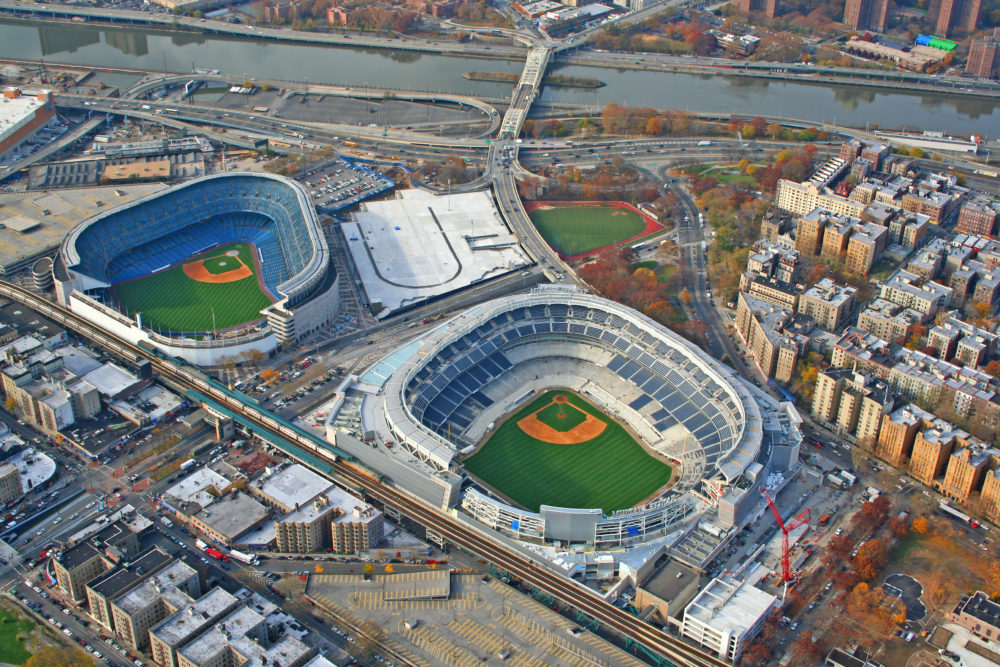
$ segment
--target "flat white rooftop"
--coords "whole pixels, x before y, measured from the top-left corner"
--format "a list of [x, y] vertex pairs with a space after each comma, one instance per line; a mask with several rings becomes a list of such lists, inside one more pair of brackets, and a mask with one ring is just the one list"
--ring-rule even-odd
[[341, 228], [371, 303], [382, 303], [381, 317], [401, 308], [434, 296], [442, 295], [517, 269], [528, 264], [527, 256], [501, 219], [490, 196], [484, 192], [438, 195], [412, 189], [400, 191], [396, 199], [365, 204]]
[[[57, 467], [55, 461], [43, 452], [30, 448], [24, 448], [5, 461], [17, 467], [21, 476], [22, 491], [25, 493], [52, 478], [56, 472]], [[3, 439], [5, 446], [8, 441], [23, 447], [25, 442], [13, 435]]]
[[734, 636], [740, 636], [750, 628], [778, 602], [777, 598], [749, 584], [719, 579], [714, 579], [709, 585], [700, 591], [685, 610], [685, 625], [694, 619], [722, 633], [727, 633]]
[[113, 363], [106, 363], [85, 375], [84, 379], [96, 388], [102, 395], [114, 397], [130, 388], [138, 382], [136, 377]]
[[7, 135], [19, 129], [25, 120], [34, 116], [37, 110], [44, 106], [45, 102], [40, 100], [35, 93], [23, 92], [15, 98], [0, 96], [0, 139], [6, 138]]
[[222, 475], [207, 467], [204, 467], [196, 470], [176, 484], [166, 490], [165, 494], [185, 502], [194, 502], [203, 506], [210, 505], [216, 498], [206, 491], [211, 485], [220, 490], [227, 487], [230, 481]]
[[267, 479], [260, 481], [257, 485], [261, 492], [285, 508], [293, 508], [297, 505], [304, 505], [333, 485], [331, 481], [315, 473], [299, 464], [293, 464], [279, 471]]

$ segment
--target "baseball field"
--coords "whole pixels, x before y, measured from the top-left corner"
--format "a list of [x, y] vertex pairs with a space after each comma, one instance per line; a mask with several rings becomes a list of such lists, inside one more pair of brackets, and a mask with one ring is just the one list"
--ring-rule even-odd
[[254, 246], [246, 243], [229, 243], [212, 249], [155, 273], [114, 284], [112, 290], [115, 297], [129, 315], [141, 313], [144, 325], [164, 331], [181, 332], [209, 332], [214, 329], [218, 331], [261, 318], [260, 311], [275, 300], [261, 285]]
[[658, 224], [642, 215], [632, 206], [619, 202], [530, 202], [525, 204], [530, 218], [546, 242], [564, 257], [575, 258], [643, 236], [659, 228]]
[[542, 504], [565, 507], [600, 508], [606, 513], [633, 506], [665, 486], [671, 477], [671, 467], [650, 456], [619, 424], [576, 394], [563, 390], [547, 392], [530, 402], [500, 425], [484, 445], [464, 463], [465, 468], [484, 483], [525, 508], [536, 512]]

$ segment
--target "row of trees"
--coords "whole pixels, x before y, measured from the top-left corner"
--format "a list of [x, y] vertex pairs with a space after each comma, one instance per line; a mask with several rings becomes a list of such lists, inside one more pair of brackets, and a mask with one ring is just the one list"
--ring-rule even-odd
[[544, 166], [538, 169], [542, 178], [532, 177], [519, 182], [520, 195], [526, 199], [538, 199], [540, 187], [544, 190], [544, 198], [553, 200], [580, 199], [595, 201], [627, 201], [631, 203], [650, 202], [659, 199], [658, 181], [628, 165], [620, 157], [590, 169], [580, 169], [574, 166]]
[[615, 23], [597, 32], [591, 39], [591, 43], [594, 48], [614, 51], [631, 51], [673, 53], [691, 53], [695, 55], [704, 56], [711, 54], [718, 46], [716, 38], [697, 20], [689, 22], [681, 20], [676, 14], [676, 10], [668, 10], [646, 20], [632, 25], [624, 26]]
[[685, 279], [686, 265], [682, 262], [662, 281], [652, 269], [644, 267], [633, 268], [630, 248], [621, 247], [604, 250], [596, 260], [585, 265], [579, 271], [580, 276], [604, 297], [619, 302], [643, 313], [697, 344], [705, 346], [707, 326], [704, 322], [694, 319], [685, 319], [673, 295], [677, 294], [681, 300], [690, 300], [690, 296], [681, 287]]
[[650, 108], [636, 108], [622, 106], [612, 102], [603, 109], [601, 117], [601, 121], [604, 133], [609, 134], [629, 135], [630, 134], [655, 136], [690, 135], [694, 121], [686, 112], [675, 110], [668, 110], [660, 111]]
[[750, 120], [736, 119], [728, 123], [713, 122], [698, 120], [684, 111], [673, 109], [659, 110], [648, 107], [627, 107], [611, 102], [603, 109], [599, 118], [583, 118], [573, 123], [556, 120], [527, 119], [522, 127], [522, 135], [536, 138], [569, 136], [575, 133], [585, 137], [594, 134], [659, 137], [664, 136], [719, 136], [732, 137], [740, 131], [744, 139], [765, 138], [807, 142], [827, 139], [829, 135], [825, 131], [813, 128], [789, 128], [777, 123], [769, 123], [759, 116]]
[[674, 307], [670, 302], [669, 286], [659, 282], [654, 272], [647, 268], [633, 269], [630, 250], [624, 247], [605, 249], [596, 260], [587, 264], [580, 269], [580, 276], [605, 297], [633, 308], [665, 325], [674, 323], [678, 318]]

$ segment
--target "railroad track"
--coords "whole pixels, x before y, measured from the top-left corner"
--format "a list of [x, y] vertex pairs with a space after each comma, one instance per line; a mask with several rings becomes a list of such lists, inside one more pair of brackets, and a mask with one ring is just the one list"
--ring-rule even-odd
[[267, 411], [215, 385], [198, 369], [159, 356], [106, 331], [69, 310], [19, 286], [0, 280], [0, 295], [15, 301], [72, 330], [131, 362], [147, 360], [162, 378], [217, 403], [263, 430], [331, 466], [335, 478], [361, 489], [372, 498], [397, 509], [415, 521], [436, 532], [456, 545], [477, 554], [513, 576], [552, 595], [608, 627], [631, 639], [662, 659], [679, 667], [722, 667], [729, 664], [711, 654], [684, 643], [604, 600], [593, 592], [514, 551], [485, 532], [472, 527], [420, 502], [406, 493], [358, 470], [329, 444], [276, 418]]

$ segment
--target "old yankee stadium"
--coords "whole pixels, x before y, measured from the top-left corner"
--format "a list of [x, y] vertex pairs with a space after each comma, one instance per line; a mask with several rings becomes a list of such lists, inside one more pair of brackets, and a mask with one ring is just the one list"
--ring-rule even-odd
[[736, 524], [757, 502], [771, 467], [785, 471], [798, 460], [798, 415], [792, 405], [778, 403], [669, 330], [630, 308], [569, 287], [542, 287], [526, 293], [488, 302], [470, 309], [384, 357], [342, 390], [326, 422], [328, 439], [407, 490], [444, 509], [458, 505], [472, 518], [507, 536], [531, 543], [579, 543], [602, 549], [636, 545], [665, 536], [684, 537], [692, 558], [700, 562], [712, 556], [712, 535]]

